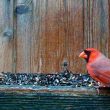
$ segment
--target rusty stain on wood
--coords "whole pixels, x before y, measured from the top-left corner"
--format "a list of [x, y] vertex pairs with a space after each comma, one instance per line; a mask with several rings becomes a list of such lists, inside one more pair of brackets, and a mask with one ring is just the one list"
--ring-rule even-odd
[[[0, 71], [21, 72], [37, 72], [52, 73], [63, 70], [62, 64], [66, 61], [68, 65], [68, 69], [74, 72], [86, 72], [84, 61], [78, 58], [78, 54], [85, 48], [89, 47], [93, 47], [97, 48], [103, 52], [106, 56], [110, 57], [109, 46], [109, 39], [110, 41], [109, 32], [110, 25], [109, 27], [110, 8], [109, 10], [110, 5], [109, 0], [66, 0], [32, 0], [32, 3], [29, 4], [29, 9], [30, 11], [24, 14], [17, 14], [12, 11], [18, 4], [26, 2], [23, 0], [19, 0], [15, 3], [11, 0], [10, 4], [7, 4], [8, 0], [1, 0], [0, 3], [1, 6], [0, 11], [0, 25]], [[12, 40], [8, 40], [8, 38], [4, 38], [2, 33], [7, 25], [8, 25], [14, 29], [14, 35]], [[7, 21], [6, 17], [10, 18]], [[8, 11], [10, 12], [5, 12], [4, 10]]]

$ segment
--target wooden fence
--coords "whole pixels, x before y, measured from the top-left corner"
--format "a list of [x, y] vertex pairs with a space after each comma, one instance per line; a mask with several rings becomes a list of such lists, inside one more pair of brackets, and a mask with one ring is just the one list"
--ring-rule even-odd
[[62, 70], [64, 65], [67, 65], [68, 69], [74, 72], [85, 72], [86, 70], [85, 66], [85, 62], [78, 57], [79, 53], [85, 48], [89, 47], [93, 47], [97, 48], [101, 51], [107, 56], [110, 57], [110, 40], [109, 31], [110, 25], [109, 21], [110, 15], [110, 0], [0, 0], [0, 71], [8, 72], [6, 71], [15, 72], [39, 72], [50, 73], [57, 72]]

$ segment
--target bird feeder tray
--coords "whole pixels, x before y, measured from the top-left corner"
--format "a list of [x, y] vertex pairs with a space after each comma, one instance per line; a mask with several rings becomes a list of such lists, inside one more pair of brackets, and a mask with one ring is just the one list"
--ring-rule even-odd
[[[77, 74], [70, 72], [72, 71], [65, 70], [65, 71], [54, 74], [32, 73], [9, 73], [11, 72], [4, 73], [4, 72], [0, 74], [0, 90], [2, 91], [6, 90], [13, 91], [30, 91], [42, 91], [53, 92], [58, 91], [58, 93], [61, 92], [69, 92], [81, 94], [110, 94], [110, 88], [108, 87], [101, 87], [97, 84], [99, 83], [95, 81], [87, 74]], [[37, 87], [41, 87], [40, 88], [36, 90]], [[57, 89], [54, 89], [55, 88]]]
[[[19, 104], [19, 108], [26, 108], [22, 110], [32, 109], [32, 110], [36, 109], [41, 110], [41, 109], [50, 110], [57, 110], [55, 109], [64, 110], [88, 110], [86, 109], [95, 110], [109, 110], [110, 108], [110, 88], [104, 87], [98, 87], [97, 82], [96, 82], [87, 75], [89, 74], [75, 74], [69, 71], [65, 71], [60, 73], [54, 74], [46, 74], [40, 73], [42, 74], [32, 73], [9, 73], [11, 72], [5, 73], [1, 73], [0, 76], [0, 102], [1, 110], [5, 108], [5, 109], [9, 109], [16, 108]], [[8, 106], [4, 105], [8, 104]]]

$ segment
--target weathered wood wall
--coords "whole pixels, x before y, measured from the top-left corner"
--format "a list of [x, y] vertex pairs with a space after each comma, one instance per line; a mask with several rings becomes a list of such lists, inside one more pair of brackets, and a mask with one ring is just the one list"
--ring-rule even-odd
[[[76, 72], [85, 72], [85, 62], [78, 58], [79, 53], [85, 48], [89, 47], [93, 47], [97, 48], [103, 52], [106, 56], [110, 57], [110, 38], [109, 31], [110, 25], [109, 21], [110, 15], [110, 0], [33, 0], [29, 5], [28, 3], [29, 8], [29, 12], [22, 14], [17, 14], [15, 10], [16, 6], [20, 5], [22, 3], [26, 4], [25, 0], [0, 0], [0, 71], [21, 72], [40, 72], [51, 73], [61, 71], [63, 67], [63, 62], [67, 62], [69, 70]], [[12, 30], [12, 36], [7, 36], [7, 30]]]

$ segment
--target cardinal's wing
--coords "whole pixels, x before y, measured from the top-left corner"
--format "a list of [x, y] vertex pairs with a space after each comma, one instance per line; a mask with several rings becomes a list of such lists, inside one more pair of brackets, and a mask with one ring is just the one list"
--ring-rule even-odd
[[106, 58], [104, 58], [100, 60], [93, 63], [91, 66], [95, 75], [96, 75], [97, 79], [99, 79], [101, 82], [110, 84], [110, 60]]

